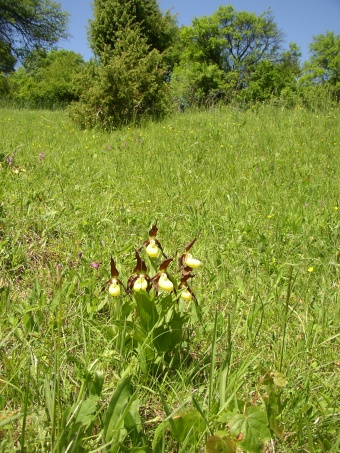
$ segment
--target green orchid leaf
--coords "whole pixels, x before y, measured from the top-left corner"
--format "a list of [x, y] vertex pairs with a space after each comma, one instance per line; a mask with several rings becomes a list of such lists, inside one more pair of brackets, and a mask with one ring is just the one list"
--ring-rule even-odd
[[158, 314], [155, 303], [148, 294], [144, 291], [140, 291], [133, 294], [136, 302], [136, 308], [137, 316], [141, 326], [145, 331], [149, 333], [154, 327], [158, 320]]

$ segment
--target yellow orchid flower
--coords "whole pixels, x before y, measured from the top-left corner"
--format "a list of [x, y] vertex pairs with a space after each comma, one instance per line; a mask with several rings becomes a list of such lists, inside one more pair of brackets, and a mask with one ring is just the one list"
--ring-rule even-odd
[[155, 240], [154, 239], [150, 239], [150, 241], [146, 248], [146, 252], [149, 257], [153, 258], [157, 258], [159, 254], [160, 250]]
[[111, 277], [105, 284], [102, 290], [103, 291], [107, 285], [109, 285], [109, 289], [108, 290], [109, 294], [113, 297], [115, 297], [119, 296], [121, 291], [120, 288], [120, 284], [124, 289], [127, 294], [127, 291], [124, 285], [120, 279], [118, 278], [119, 274], [115, 264], [115, 262], [112, 257], [110, 262], [111, 272]]
[[182, 270], [188, 268], [188, 272], [191, 269], [195, 269], [201, 266], [201, 264], [202, 264], [200, 260], [193, 257], [191, 253], [189, 253], [189, 251], [197, 239], [197, 237], [186, 246], [185, 253], [182, 254], [179, 260], [179, 269]]
[[133, 290], [136, 292], [138, 292], [141, 290], [146, 290], [148, 286], [148, 283], [144, 275], [142, 274], [140, 274], [134, 282], [133, 286]]
[[115, 297], [119, 296], [120, 292], [120, 287], [116, 279], [112, 279], [112, 281], [109, 287], [109, 294], [114, 297]]
[[189, 292], [187, 288], [185, 289], [181, 292], [181, 298], [186, 301], [189, 301], [193, 299], [193, 297], [191, 293]]
[[158, 230], [156, 223], [149, 232], [149, 239], [143, 243], [142, 247], [141, 247], [138, 251], [139, 253], [143, 246], [144, 247], [146, 247], [146, 251], [147, 255], [151, 258], [156, 258], [159, 256], [160, 250], [161, 252], [165, 258], [167, 258], [164, 252], [160, 243], [156, 238]]
[[201, 266], [201, 264], [202, 264], [200, 260], [193, 258], [193, 257], [190, 253], [186, 253], [185, 256], [183, 263], [185, 267], [190, 267], [191, 269], [195, 269]]
[[160, 278], [159, 276], [158, 284], [159, 288], [163, 290], [164, 291], [169, 292], [173, 291], [174, 287], [173, 283], [171, 281], [168, 277], [166, 273], [161, 273]]
[[165, 291], [166, 292], [170, 292], [174, 290], [174, 285], [173, 283], [168, 276], [166, 272], [166, 270], [169, 265], [173, 260], [173, 258], [168, 258], [160, 264], [160, 266], [159, 270], [156, 275], [152, 278], [152, 282], [155, 288], [157, 293], [161, 290]]
[[141, 290], [145, 291], [149, 291], [151, 287], [151, 280], [147, 273], [147, 269], [146, 265], [144, 261], [140, 255], [139, 250], [136, 250], [135, 255], [137, 263], [133, 271], [133, 275], [129, 278], [127, 286], [130, 293], [133, 290], [137, 292]]

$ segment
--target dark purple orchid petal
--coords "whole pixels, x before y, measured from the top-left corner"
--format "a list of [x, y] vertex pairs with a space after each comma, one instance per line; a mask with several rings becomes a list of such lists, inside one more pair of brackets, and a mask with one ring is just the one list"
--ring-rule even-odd
[[156, 244], [161, 251], [163, 256], [165, 257], [163, 258], [167, 258], [167, 256], [166, 256], [160, 243], [157, 239], [154, 239]]
[[135, 257], [137, 261], [137, 263], [133, 271], [134, 274], [138, 274], [143, 273], [141, 274], [146, 274], [147, 270], [147, 267], [144, 261], [141, 257], [139, 252], [138, 249], [135, 253]]
[[189, 243], [186, 247], [186, 252], [188, 252], [194, 244], [198, 238], [197, 236], [194, 240]]
[[156, 223], [149, 232], [149, 237], [154, 239], [157, 235], [158, 229], [156, 225]]
[[118, 277], [119, 273], [116, 267], [114, 259], [111, 257], [110, 265], [111, 269], [111, 277], [114, 278]]
[[169, 258], [167, 259], [160, 264], [160, 268], [159, 268], [161, 272], [164, 272], [172, 261], [173, 261], [173, 258]]

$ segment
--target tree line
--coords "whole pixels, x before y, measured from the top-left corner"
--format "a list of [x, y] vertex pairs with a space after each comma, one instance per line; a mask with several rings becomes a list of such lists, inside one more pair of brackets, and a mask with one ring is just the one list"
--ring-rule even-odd
[[131, 122], [137, 122], [146, 117], [158, 118], [174, 108], [182, 109], [192, 106], [206, 106], [221, 103], [246, 106], [270, 101], [289, 107], [302, 103], [306, 105], [327, 96], [336, 103], [340, 98], [340, 36], [330, 31], [314, 37], [310, 47], [310, 59], [302, 64], [300, 50], [296, 43], [291, 43], [287, 49], [283, 45], [283, 33], [279, 29], [270, 11], [266, 11], [259, 15], [245, 11], [237, 12], [232, 5], [221, 6], [212, 15], [194, 19], [191, 25], [178, 27], [175, 15], [161, 11], [157, 0], [93, 0], [93, 16], [89, 24], [88, 40], [94, 56], [88, 63], [76, 52], [56, 49], [57, 41], [67, 37], [68, 14], [62, 11], [59, 4], [49, 0], [0, 0], [0, 94], [2, 98], [42, 105], [66, 105], [73, 120], [83, 128], [98, 126], [107, 129]]

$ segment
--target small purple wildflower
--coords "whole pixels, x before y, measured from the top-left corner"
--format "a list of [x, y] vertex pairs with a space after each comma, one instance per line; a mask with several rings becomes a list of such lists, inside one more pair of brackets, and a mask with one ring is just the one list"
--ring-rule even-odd
[[7, 166], [11, 166], [12, 165], [14, 160], [13, 156], [10, 156], [6, 157], [6, 162]]
[[40, 154], [39, 152], [39, 157], [40, 161], [43, 161], [45, 157], [44, 153], [42, 151]]
[[91, 265], [93, 268], [98, 270], [100, 266], [102, 263], [103, 262], [97, 262], [99, 263], [93, 262], [91, 262]]

